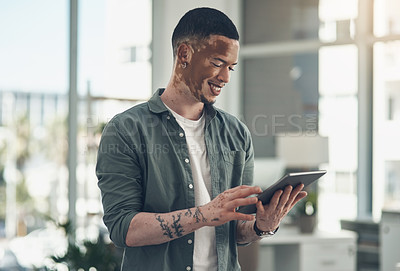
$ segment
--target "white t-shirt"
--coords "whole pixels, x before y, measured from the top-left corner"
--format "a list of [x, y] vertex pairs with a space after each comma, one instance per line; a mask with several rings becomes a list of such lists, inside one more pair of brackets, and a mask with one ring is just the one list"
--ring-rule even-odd
[[[212, 191], [211, 185], [210, 166], [207, 157], [207, 152], [205, 144], [204, 136], [205, 118], [203, 113], [200, 119], [195, 121], [184, 118], [166, 106], [171, 112], [176, 119], [178, 123], [185, 132], [193, 178], [195, 197], [195, 206], [201, 206], [211, 201], [211, 196]], [[193, 271], [212, 271], [217, 270], [217, 255], [216, 250], [215, 227], [202, 227], [194, 233], [195, 237], [194, 243], [193, 266]]]

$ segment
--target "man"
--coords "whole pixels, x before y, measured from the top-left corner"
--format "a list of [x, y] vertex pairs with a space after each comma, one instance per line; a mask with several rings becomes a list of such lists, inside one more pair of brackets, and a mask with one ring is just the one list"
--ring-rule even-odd
[[[284, 191], [277, 191], [270, 203], [264, 206], [253, 195], [261, 192], [260, 188], [251, 186], [253, 179], [253, 147], [248, 129], [234, 117], [214, 107], [215, 100], [229, 80], [230, 75], [238, 61], [239, 37], [236, 28], [230, 19], [220, 11], [209, 8], [197, 8], [186, 13], [175, 28], [172, 39], [174, 64], [171, 80], [165, 89], [159, 89], [147, 103], [138, 105], [114, 117], [105, 128], [99, 149], [96, 172], [99, 180], [104, 210], [104, 220], [114, 244], [125, 248], [122, 270], [196, 270], [225, 270], [229, 271], [240, 270], [237, 258], [237, 244], [244, 244], [261, 239], [261, 235], [271, 235], [276, 232], [282, 219], [296, 203], [306, 195], [301, 186], [294, 188], [287, 186]], [[257, 216], [235, 212], [238, 206], [257, 203]]]

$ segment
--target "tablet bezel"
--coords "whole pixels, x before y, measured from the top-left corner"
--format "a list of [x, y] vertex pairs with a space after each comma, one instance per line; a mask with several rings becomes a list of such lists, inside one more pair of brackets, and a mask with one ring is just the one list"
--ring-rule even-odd
[[[317, 180], [321, 177], [326, 174], [327, 170], [316, 170], [318, 171], [296, 172], [287, 174], [270, 186], [257, 196], [263, 203], [263, 205], [267, 204], [271, 199], [274, 193], [278, 190], [283, 190], [287, 185], [291, 185], [293, 188], [302, 183], [304, 184], [304, 188]], [[242, 213], [251, 214], [256, 213], [257, 209], [255, 204], [247, 205], [239, 207], [237, 211]]]

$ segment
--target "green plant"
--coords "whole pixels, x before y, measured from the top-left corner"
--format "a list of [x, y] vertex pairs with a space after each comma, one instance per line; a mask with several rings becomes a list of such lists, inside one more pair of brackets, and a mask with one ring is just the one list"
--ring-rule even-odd
[[317, 201], [317, 193], [313, 191], [308, 191], [308, 193], [307, 197], [298, 202], [297, 207], [297, 213], [300, 215], [305, 215], [309, 216], [314, 215], [317, 213], [317, 206], [318, 208]]
[[[52, 256], [51, 259], [56, 263], [63, 263], [68, 267], [70, 271], [74, 271], [81, 270], [88, 271], [92, 268], [96, 268], [97, 271], [115, 271], [120, 270], [120, 264], [121, 258], [120, 251], [111, 243], [106, 243], [103, 235], [100, 233], [96, 241], [85, 240], [82, 245], [69, 242], [67, 252], [62, 256]], [[70, 222], [58, 225], [63, 228], [67, 236], [71, 235], [73, 230]]]

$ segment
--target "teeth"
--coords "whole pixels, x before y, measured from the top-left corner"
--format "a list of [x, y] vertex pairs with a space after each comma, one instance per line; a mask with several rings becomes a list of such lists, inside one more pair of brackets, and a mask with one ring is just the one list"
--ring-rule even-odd
[[218, 87], [212, 84], [211, 85], [212, 89], [215, 91], [220, 91], [221, 89], [221, 87]]

